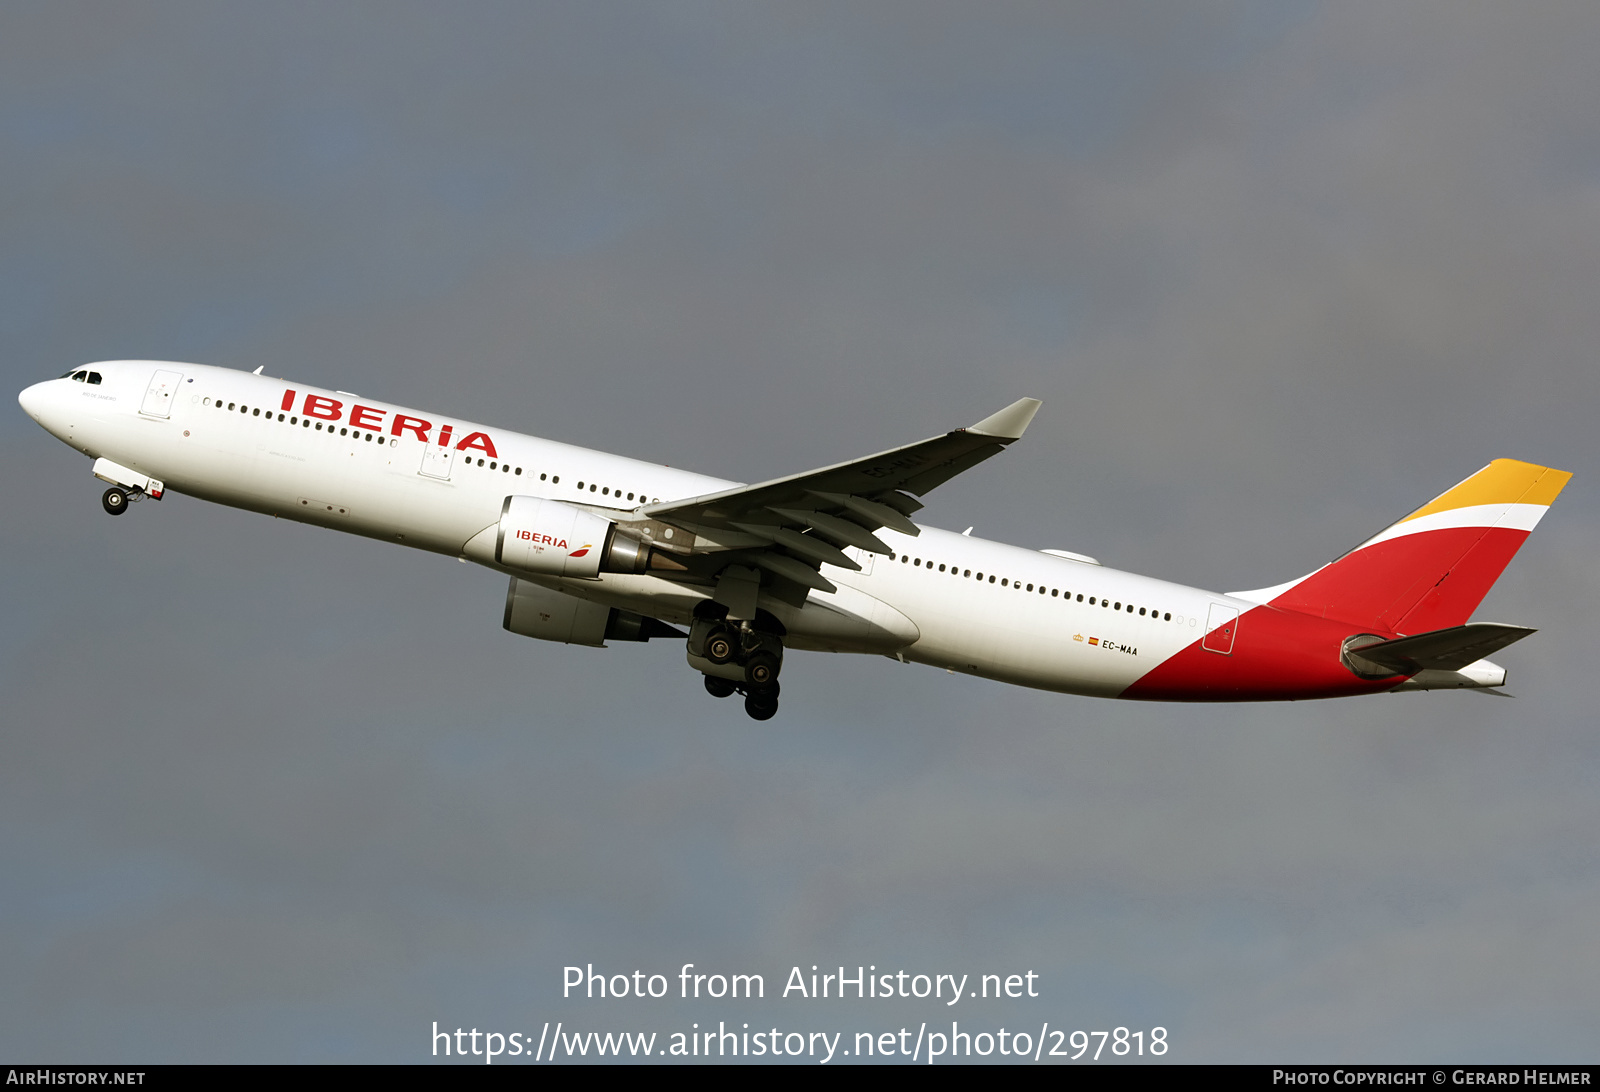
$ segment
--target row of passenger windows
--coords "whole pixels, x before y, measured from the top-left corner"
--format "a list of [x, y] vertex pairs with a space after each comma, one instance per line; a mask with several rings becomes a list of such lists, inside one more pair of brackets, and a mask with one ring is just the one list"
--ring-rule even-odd
[[[1023, 582], [980, 572], [939, 563], [936, 568], [938, 572], [1012, 588], [1019, 591], [1034, 592], [1056, 598], [1075, 599], [1072, 592], [1050, 587], [1028, 583], [1024, 586]], [[1173, 620], [1170, 612], [1164, 613], [1156, 609], [1102, 599], [1089, 595], [1087, 604], [1167, 621]], [[901, 563], [933, 570], [935, 562], [900, 554], [899, 559]], [[1075, 596], [1076, 602], [1086, 602], [1084, 594], [1080, 593]], [[890, 561], [895, 560], [895, 555], [891, 554]]]
[[[492, 471], [497, 469], [515, 476], [523, 476], [523, 468], [519, 466], [515, 467], [508, 463], [501, 463], [497, 460], [489, 460], [467, 456], [462, 461], [467, 466], [485, 467], [487, 460], [487, 468]], [[224, 404], [220, 399], [213, 402], [208, 396], [204, 403], [229, 412], [237, 411], [242, 414], [257, 417], [263, 416], [263, 410], [259, 407], [250, 407], [232, 402]], [[333, 424], [307, 418], [303, 419], [290, 415], [287, 419], [287, 423], [321, 431], [333, 432]], [[347, 427], [340, 427], [338, 431], [341, 436], [349, 435], [353, 431], [358, 439], [364, 438], [367, 443], [376, 439], [380, 445], [386, 442], [384, 438], [375, 433], [352, 430]], [[610, 486], [602, 487], [592, 483], [586, 487], [589, 492], [600, 492], [600, 495], [622, 497], [624, 492], [619, 488], [614, 490]], [[548, 480], [553, 484], [559, 484], [561, 476], [542, 473], [538, 476], [540, 481]], [[63, 377], [70, 377], [82, 382], [85, 372], [75, 372]], [[100, 376], [96, 373], [87, 373], [91, 377], [89, 382], [100, 383]], [[277, 422], [285, 422], [286, 415], [280, 412], [275, 414]], [[646, 495], [641, 492], [636, 495], [639, 503], [647, 501]], [[388, 438], [387, 443], [391, 446], [397, 446], [398, 438]], [[581, 492], [585, 490], [585, 483], [580, 481], [576, 485], [576, 489]], [[636, 494], [628, 491], [625, 498], [631, 501], [635, 500]], [[275, 412], [269, 409], [264, 412], [269, 420], [273, 418]]]
[[[591, 482], [586, 489], [592, 493], [597, 491], [602, 495], [608, 495], [620, 498], [624, 495], [620, 488], [614, 489], [608, 486], [599, 486]], [[638, 503], [654, 503], [659, 502], [659, 498], [649, 498], [641, 491], [637, 496]], [[576, 485], [577, 491], [581, 492], [585, 490], [585, 482], [579, 481]], [[635, 492], [628, 492], [625, 498], [631, 501], [635, 499]]]
[[[276, 416], [276, 421], [307, 428], [315, 427], [318, 432], [325, 429], [330, 435], [334, 432], [334, 425], [330, 422], [315, 421], [311, 418], [301, 418], [279, 412]], [[204, 401], [220, 410], [236, 411], [243, 415], [262, 417], [264, 411], [260, 408], [230, 402], [225, 405], [220, 399], [213, 401], [208, 398]], [[370, 442], [375, 441], [381, 445], [387, 442], [391, 446], [397, 446], [398, 440], [394, 438], [387, 439], [376, 433], [342, 427], [338, 431], [341, 436], [353, 435], [359, 440]], [[267, 409], [264, 416], [270, 421], [274, 416], [274, 411]]]

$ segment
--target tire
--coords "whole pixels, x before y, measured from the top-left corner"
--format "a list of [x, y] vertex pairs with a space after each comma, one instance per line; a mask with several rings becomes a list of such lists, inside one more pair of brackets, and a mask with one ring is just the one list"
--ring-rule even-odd
[[757, 651], [749, 656], [745, 664], [745, 680], [751, 687], [764, 688], [776, 684], [781, 663], [776, 656], [767, 651]]
[[770, 719], [777, 713], [778, 703], [776, 699], [766, 702], [759, 700], [757, 696], [752, 695], [745, 699], [745, 710], [748, 716], [757, 721], [765, 721]]
[[733, 660], [737, 654], [739, 649], [737, 638], [728, 628], [724, 627], [713, 631], [705, 641], [705, 658], [712, 663], [720, 666]]
[[725, 698], [732, 695], [735, 691], [736, 687], [732, 681], [715, 676], [705, 675], [704, 680], [705, 690], [715, 698]]
[[107, 513], [113, 515], [119, 515], [127, 510], [129, 502], [127, 493], [119, 488], [113, 487], [105, 491], [102, 497], [102, 506]]

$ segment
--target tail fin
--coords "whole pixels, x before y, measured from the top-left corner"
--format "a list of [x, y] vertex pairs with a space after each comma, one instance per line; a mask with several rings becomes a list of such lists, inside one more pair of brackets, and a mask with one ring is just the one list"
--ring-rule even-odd
[[1508, 459], [1499, 459], [1337, 560], [1290, 584], [1235, 595], [1273, 606], [1392, 632], [1416, 634], [1464, 624], [1570, 478], [1571, 473]]

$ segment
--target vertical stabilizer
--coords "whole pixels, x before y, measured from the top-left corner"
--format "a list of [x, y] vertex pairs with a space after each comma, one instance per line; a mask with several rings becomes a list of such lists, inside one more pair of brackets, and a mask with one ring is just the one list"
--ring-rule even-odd
[[1390, 632], [1419, 633], [1464, 624], [1572, 475], [1567, 472], [1509, 459], [1497, 460], [1332, 563], [1290, 584], [1238, 596], [1281, 608]]

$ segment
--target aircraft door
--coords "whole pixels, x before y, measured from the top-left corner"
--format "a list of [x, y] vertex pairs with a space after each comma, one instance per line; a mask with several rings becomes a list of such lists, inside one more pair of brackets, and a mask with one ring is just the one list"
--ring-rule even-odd
[[182, 380], [182, 373], [165, 370], [156, 370], [142, 402], [140, 412], [153, 417], [168, 418], [173, 398]]
[[443, 480], [450, 480], [453, 463], [454, 450], [449, 447], [430, 443], [424, 445], [422, 460], [419, 470], [419, 474]]
[[1230, 656], [1235, 637], [1239, 612], [1236, 608], [1223, 604], [1213, 603], [1210, 607], [1206, 624], [1206, 634], [1202, 642], [1202, 647], [1209, 651]]

